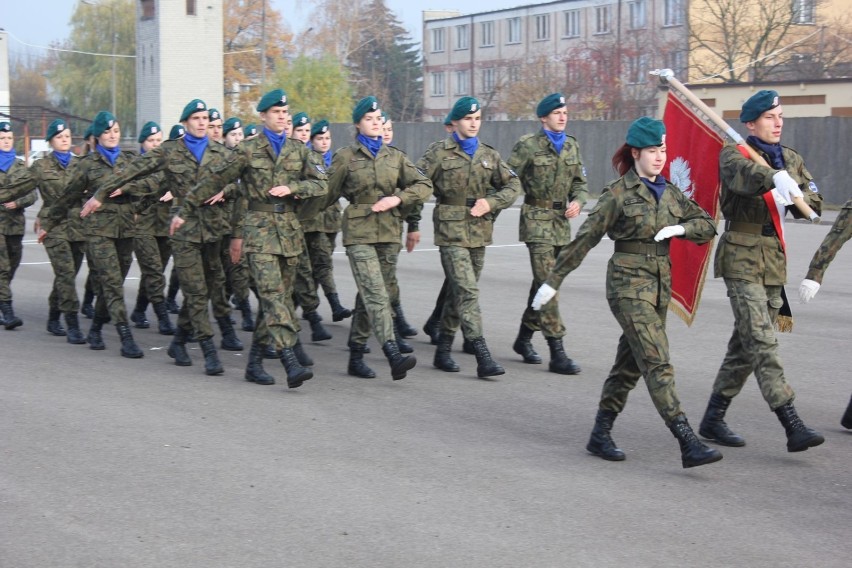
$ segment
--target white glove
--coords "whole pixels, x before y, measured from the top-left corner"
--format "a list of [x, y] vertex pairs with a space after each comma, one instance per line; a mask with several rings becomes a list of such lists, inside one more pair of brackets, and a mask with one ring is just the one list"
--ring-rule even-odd
[[685, 234], [685, 228], [681, 225], [674, 225], [670, 226], [667, 226], [663, 228], [655, 235], [654, 240], [658, 242], [667, 239], [678, 236], [681, 236]]
[[534, 311], [539, 311], [543, 305], [547, 303], [556, 295], [557, 290], [545, 283], [541, 285], [541, 286], [534, 297], [531, 306]]
[[792, 198], [798, 197], [802, 197], [803, 195], [797, 184], [786, 170], [781, 170], [773, 175], [773, 179], [776, 188], [783, 197], [787, 198], [788, 201], [792, 201]]
[[820, 284], [818, 282], [808, 279], [803, 279], [799, 288], [799, 294], [800, 302], [804, 304], [808, 303], [817, 293], [820, 288]]

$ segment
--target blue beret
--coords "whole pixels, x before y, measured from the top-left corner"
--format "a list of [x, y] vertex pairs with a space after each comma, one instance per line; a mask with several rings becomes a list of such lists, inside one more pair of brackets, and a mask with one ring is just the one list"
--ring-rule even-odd
[[648, 117], [642, 117], [631, 124], [628, 130], [626, 138], [626, 143], [630, 146], [638, 149], [654, 146], [662, 146], [665, 142], [665, 126], [662, 121], [653, 119]]
[[256, 125], [252, 123], [253, 124], [246, 125], [243, 129], [244, 133], [246, 137], [253, 136], [258, 134], [258, 130]]
[[459, 120], [465, 117], [466, 115], [474, 113], [482, 109], [478, 100], [473, 97], [466, 96], [457, 100], [452, 109], [449, 116], [450, 120]]
[[105, 131], [113, 127], [116, 122], [116, 118], [109, 111], [101, 111], [96, 116], [92, 125], [92, 133], [95, 137], [99, 137]]
[[222, 118], [221, 114], [218, 110], [214, 108], [210, 108], [208, 111], [208, 116], [210, 121], [221, 120]]
[[353, 123], [358, 123], [366, 113], [380, 110], [378, 100], [373, 96], [369, 96], [364, 98], [363, 98], [358, 102], [353, 110], [352, 115]]
[[287, 106], [287, 97], [285, 91], [282, 89], [275, 89], [265, 94], [260, 100], [256, 108], [257, 112], [264, 112], [274, 106]]
[[740, 121], [743, 123], [753, 121], [761, 116], [765, 112], [780, 105], [780, 101], [778, 93], [773, 90], [761, 90], [752, 96], [743, 104], [740, 115]]
[[176, 140], [182, 138], [185, 134], [185, 128], [180, 124], [175, 124], [171, 129], [169, 135], [169, 140]]
[[310, 117], [304, 112], [300, 112], [293, 116], [293, 124], [294, 128], [304, 126], [311, 123]]
[[157, 133], [162, 131], [158, 124], [152, 121], [148, 121], [150, 122], [145, 123], [140, 132], [138, 138], [138, 143], [142, 143], [150, 136]]
[[192, 114], [203, 111], [209, 111], [206, 105], [203, 100], [197, 99], [192, 99], [184, 108], [180, 117], [179, 122], [183, 122], [187, 120]]
[[539, 118], [545, 117], [555, 110], [566, 106], [565, 96], [560, 93], [554, 93], [543, 98], [537, 106], [536, 113]]
[[[46, 141], [50, 141], [53, 137], [62, 132], [68, 129], [68, 127], [64, 120], [60, 119], [56, 119], [49, 125], [45, 139]], [[2, 124], [8, 124], [7, 122]]]
[[223, 127], [223, 133], [225, 135], [234, 130], [242, 127], [243, 125], [240, 119], [236, 117], [231, 117], [224, 122]]
[[323, 134], [329, 131], [330, 125], [328, 121], [324, 119], [322, 119], [313, 124], [311, 130], [311, 138], [320, 134]]

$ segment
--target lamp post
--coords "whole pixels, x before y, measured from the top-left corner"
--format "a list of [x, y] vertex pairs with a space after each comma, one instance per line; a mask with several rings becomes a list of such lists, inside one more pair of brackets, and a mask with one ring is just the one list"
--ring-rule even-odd
[[111, 113], [116, 117], [116, 93], [117, 89], [116, 84], [116, 62], [117, 32], [115, 28], [114, 0], [103, 0], [99, 1], [91, 0], [81, 0], [82, 3], [91, 6], [102, 6], [104, 2], [108, 2], [110, 9], [110, 21], [111, 47], [112, 70], [111, 81]]

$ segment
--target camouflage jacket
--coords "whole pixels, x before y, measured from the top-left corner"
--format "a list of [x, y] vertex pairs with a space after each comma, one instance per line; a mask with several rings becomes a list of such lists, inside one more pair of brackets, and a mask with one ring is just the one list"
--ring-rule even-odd
[[133, 181], [123, 186], [123, 193], [134, 197], [136, 216], [136, 236], [144, 236], [168, 237], [169, 233], [171, 218], [170, 210], [172, 202], [164, 202], [159, 200], [168, 192], [168, 187], [165, 182], [165, 174], [162, 170], [148, 176]]
[[824, 239], [821, 245], [812, 258], [806, 278], [821, 283], [825, 272], [841, 248], [852, 236], [852, 198], [844, 204], [844, 205], [829, 232]]
[[[52, 152], [47, 156], [34, 162], [30, 167], [30, 171], [35, 179], [43, 203], [37, 217], [44, 226], [48, 222], [50, 209], [61, 196], [75, 174], [76, 167], [81, 158], [73, 156], [67, 168], [63, 168]], [[56, 224], [50, 232], [49, 238], [65, 241], [85, 241], [85, 236], [83, 230], [83, 220], [79, 217], [83, 201], [69, 207], [67, 217]]]
[[[734, 144], [726, 144], [720, 153], [721, 209], [726, 221], [741, 222], [770, 227], [772, 223], [769, 210], [762, 195], [774, 187], [773, 175], [778, 171], [756, 163], [742, 155]], [[786, 281], [786, 257], [779, 238], [772, 230], [768, 236], [739, 231], [727, 230], [721, 237], [715, 256], [714, 269], [715, 277], [723, 277], [770, 285], [783, 285]], [[798, 184], [804, 195], [804, 199], [818, 214], [821, 210], [822, 196], [812, 190], [817, 187], [812, 183], [813, 177], [805, 167], [801, 156], [792, 149], [783, 146], [783, 155], [788, 173]], [[801, 217], [796, 209], [794, 216]]]
[[[428, 199], [432, 191], [432, 182], [415, 167], [403, 152], [391, 146], [382, 145], [375, 157], [359, 142], [336, 151], [332, 161], [327, 204], [332, 204], [342, 196], [351, 203], [344, 211], [342, 225], [343, 245], [387, 243], [399, 242], [402, 234], [402, 208], [418, 206]], [[375, 213], [370, 208], [383, 196], [398, 196], [402, 204], [385, 212]]]
[[338, 201], [325, 208], [317, 215], [301, 222], [304, 233], [312, 232], [331, 233], [336, 233], [340, 232], [342, 225], [342, 207]]
[[[491, 147], [481, 142], [473, 157], [467, 155], [452, 136], [440, 143], [431, 145], [417, 164], [433, 182], [436, 204], [433, 214], [435, 244], [439, 246], [456, 246], [476, 248], [492, 244], [493, 214], [512, 205], [522, 191], [518, 177], [501, 158], [498, 152]], [[491, 206], [491, 213], [479, 218], [471, 216], [470, 210], [475, 200], [484, 197]]]
[[[110, 179], [124, 171], [133, 161], [133, 153], [122, 151], [117, 157], [114, 165], [110, 165], [106, 158], [98, 152], [93, 152], [77, 161], [77, 167], [69, 183], [46, 215], [46, 222], [42, 223], [43, 228], [49, 233], [70, 216], [71, 210], [81, 206], [90, 198], [96, 195], [101, 187]], [[86, 236], [100, 236], [112, 238], [130, 238], [134, 235], [135, 207], [130, 196], [122, 196], [106, 201], [96, 214], [90, 215], [82, 220], [83, 231]]]
[[[163, 172], [165, 184], [175, 197], [172, 201], [171, 214], [177, 212], [190, 190], [197, 182], [203, 173], [213, 167], [223, 164], [227, 155], [227, 150], [221, 145], [210, 141], [199, 164], [182, 139], [165, 141], [159, 146], [139, 157], [122, 172], [106, 180], [97, 197], [106, 204], [113, 199], [107, 196], [115, 189], [122, 188], [134, 180], [139, 180], [158, 172]], [[190, 208], [181, 214], [186, 223], [171, 237], [175, 240], [198, 243], [213, 242], [221, 239], [228, 221], [224, 216], [222, 208], [216, 205], [208, 205]], [[90, 216], [97, 217], [100, 211]]]
[[[35, 203], [37, 196], [35, 190], [35, 180], [28, 169], [23, 163], [16, 160], [6, 172], [0, 172], [0, 234], [7, 235], [23, 235], [25, 231], [25, 222], [24, 209]], [[13, 201], [16, 205], [16, 209], [8, 209], [1, 205]]]
[[566, 137], [561, 153], [557, 154], [554, 147], [543, 130], [537, 133], [524, 136], [517, 142], [508, 161], [509, 166], [518, 174], [525, 197], [525, 203], [522, 207], [519, 226], [519, 239], [523, 242], [539, 242], [562, 246], [570, 242], [571, 232], [569, 220], [564, 215], [569, 202], [577, 202], [582, 209], [588, 198], [588, 191], [585, 170], [577, 141], [571, 135]]
[[[288, 140], [277, 157], [267, 137], [263, 135], [243, 142], [228, 154], [224, 162], [208, 169], [183, 202], [184, 208], [197, 208], [222, 187], [228, 186], [232, 194], [240, 190], [246, 200], [236, 208], [238, 212], [245, 206], [245, 214], [240, 214], [233, 226], [233, 238], [244, 239], [243, 250], [247, 253], [262, 253], [290, 257], [299, 255], [303, 248], [303, 236], [297, 213], [302, 201], [324, 196], [327, 191], [326, 173], [319, 161], [305, 145]], [[290, 187], [292, 194], [283, 198], [270, 196], [269, 190], [282, 184]]]
[[[612, 241], [634, 241], [653, 248], [667, 248], [667, 241], [656, 244], [653, 238], [661, 228], [673, 225], [682, 225], [685, 230], [684, 238], [699, 244], [710, 242], [716, 234], [714, 221], [699, 205], [687, 197], [674, 184], [668, 183], [659, 201], [640, 179], [634, 168], [607, 187], [572, 241], [561, 252], [545, 283], [557, 289], [569, 273], [578, 267], [586, 255], [607, 234]], [[625, 298], [643, 300], [658, 306], [667, 304], [671, 297], [671, 263], [668, 254], [654, 255], [615, 252], [608, 262], [606, 289], [607, 298]]]

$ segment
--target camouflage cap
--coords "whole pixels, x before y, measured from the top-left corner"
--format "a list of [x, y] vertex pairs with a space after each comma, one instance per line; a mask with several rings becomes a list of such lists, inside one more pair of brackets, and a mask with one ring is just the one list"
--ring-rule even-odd
[[352, 115], [353, 123], [358, 123], [366, 113], [380, 110], [378, 100], [373, 96], [369, 96], [363, 98], [358, 102], [353, 110]]
[[231, 117], [224, 122], [223, 127], [223, 134], [226, 135], [230, 132], [237, 129], [242, 127], [242, 123], [240, 119], [236, 117]]
[[180, 124], [175, 124], [171, 129], [169, 135], [169, 140], [176, 140], [182, 138], [185, 134], [185, 128]]
[[542, 99], [537, 106], [536, 113], [539, 118], [542, 118], [548, 115], [555, 110], [566, 106], [566, 98], [560, 93], [553, 93]]
[[145, 123], [140, 131], [137, 141], [141, 144], [150, 136], [157, 133], [162, 131], [159, 125], [156, 122], [150, 121]]
[[275, 89], [265, 94], [260, 100], [256, 108], [257, 112], [264, 112], [274, 106], [287, 106], [287, 97], [285, 91], [282, 89]]
[[304, 112], [300, 112], [293, 116], [293, 124], [294, 128], [301, 127], [307, 125], [311, 123], [310, 117]]
[[65, 121], [61, 119], [57, 119], [49, 124], [45, 140], [50, 141], [53, 137], [68, 129], [68, 127]]
[[95, 137], [99, 137], [105, 131], [113, 127], [116, 122], [116, 117], [107, 111], [101, 111], [96, 116], [92, 125], [92, 133]]
[[753, 121], [760, 117], [763, 113], [780, 105], [780, 99], [778, 93], [773, 90], [762, 90], [751, 96], [743, 105], [740, 114], [740, 121], [743, 123]]
[[660, 146], [665, 144], [665, 133], [666, 131], [664, 122], [647, 117], [643, 117], [634, 121], [629, 128], [626, 137], [626, 143], [630, 146], [638, 149], [654, 146]]
[[470, 114], [474, 113], [481, 110], [481, 106], [479, 102], [475, 97], [465, 96], [457, 100], [452, 109], [449, 116], [451, 120], [459, 120]]
[[180, 117], [179, 122], [183, 122], [187, 120], [193, 114], [204, 111], [208, 111], [206, 104], [200, 99], [192, 99], [184, 108], [182, 112]]
[[328, 121], [324, 119], [322, 119], [313, 124], [311, 130], [311, 138], [312, 138], [318, 135], [323, 134], [329, 131], [330, 125]]

